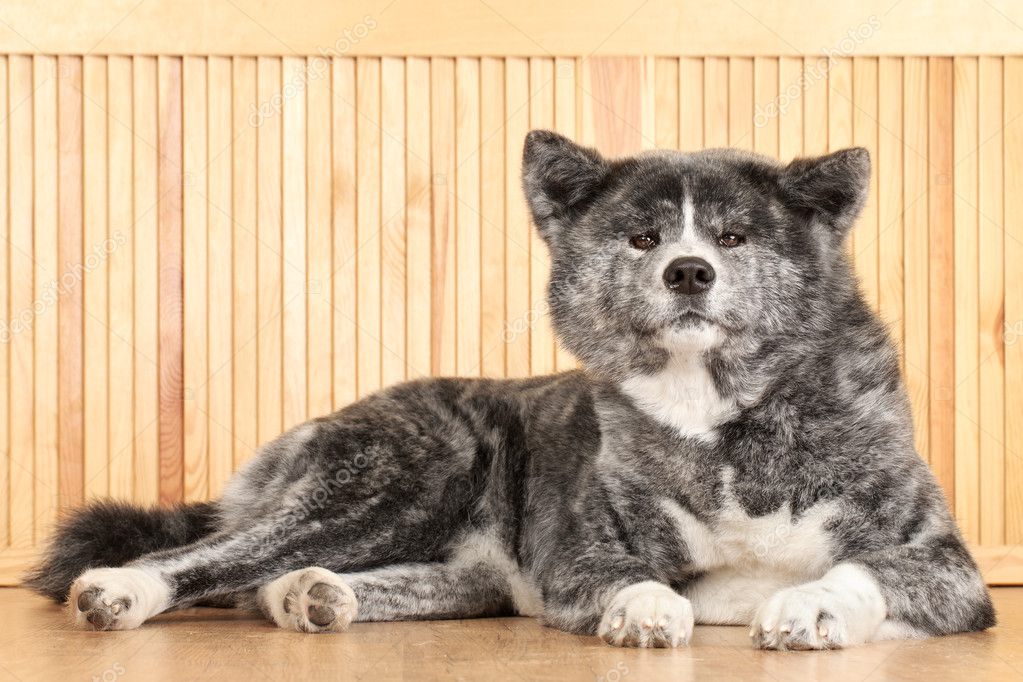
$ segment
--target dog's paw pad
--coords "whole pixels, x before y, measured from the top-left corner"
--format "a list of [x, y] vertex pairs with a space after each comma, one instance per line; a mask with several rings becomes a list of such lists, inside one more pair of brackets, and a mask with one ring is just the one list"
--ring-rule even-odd
[[[72, 621], [79, 628], [97, 630], [117, 630], [137, 628], [152, 613], [162, 610], [158, 603], [165, 593], [165, 587], [160, 580], [134, 568], [102, 568], [89, 570], [72, 584], [68, 601], [68, 607]], [[153, 601], [152, 605], [142, 604], [143, 597]]]
[[320, 627], [329, 627], [339, 615], [339, 610], [343, 605], [345, 597], [342, 591], [339, 587], [323, 582], [317, 582], [308, 590], [307, 597], [306, 614], [311, 623]]
[[323, 568], [313, 567], [291, 572], [274, 581], [268, 588], [267, 599], [274, 600], [274, 593], [282, 593], [279, 610], [269, 603], [271, 617], [282, 628], [304, 632], [333, 632], [346, 630], [357, 614], [357, 601], [353, 591], [339, 576]]

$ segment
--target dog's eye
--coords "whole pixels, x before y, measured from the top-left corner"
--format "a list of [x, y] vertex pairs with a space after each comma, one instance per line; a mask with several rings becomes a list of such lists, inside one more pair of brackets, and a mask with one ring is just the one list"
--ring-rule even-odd
[[656, 246], [658, 242], [656, 236], [648, 234], [634, 235], [630, 240], [630, 245], [635, 248], [641, 250], [648, 250]]
[[743, 236], [732, 233], [727, 233], [720, 236], [718, 241], [721, 246], [731, 248], [739, 246], [745, 242], [745, 237]]

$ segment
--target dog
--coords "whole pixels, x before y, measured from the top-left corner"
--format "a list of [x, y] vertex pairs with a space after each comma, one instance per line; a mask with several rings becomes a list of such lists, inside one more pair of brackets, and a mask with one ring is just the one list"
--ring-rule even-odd
[[846, 239], [868, 195], [870, 158], [863, 148], [785, 163], [737, 150], [659, 151], [613, 160], [549, 131], [532, 131], [524, 144], [523, 185], [533, 219], [551, 254], [548, 306], [556, 333], [585, 369], [522, 380], [437, 378], [397, 385], [293, 429], [262, 447], [215, 502], [148, 510], [111, 502], [95, 503], [65, 518], [28, 585], [66, 605], [77, 627], [100, 630], [133, 629], [159, 613], [200, 603], [261, 609], [279, 627], [305, 632], [342, 632], [354, 621], [459, 618], [522, 614], [564, 631], [593, 635], [615, 646], [675, 647], [689, 643], [694, 623], [747, 625], [755, 648], [830, 650], [888, 638], [925, 637], [990, 628], [996, 620], [988, 593], [930, 470], [915, 451], [911, 415], [895, 346], [858, 289], [847, 252]]

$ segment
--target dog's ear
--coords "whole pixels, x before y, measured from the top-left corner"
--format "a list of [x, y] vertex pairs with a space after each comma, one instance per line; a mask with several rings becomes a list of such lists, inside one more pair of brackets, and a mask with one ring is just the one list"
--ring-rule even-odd
[[572, 223], [599, 192], [607, 177], [609, 168], [607, 163], [596, 150], [582, 147], [556, 133], [544, 130], [533, 130], [527, 134], [524, 146], [522, 178], [525, 194], [534, 220], [542, 237], [549, 242], [564, 228]]
[[858, 147], [845, 149], [819, 157], [795, 159], [783, 170], [780, 183], [783, 202], [791, 208], [814, 215], [825, 225], [830, 228], [837, 241], [841, 242], [859, 215], [866, 200], [869, 189], [871, 163], [869, 153], [865, 148]]

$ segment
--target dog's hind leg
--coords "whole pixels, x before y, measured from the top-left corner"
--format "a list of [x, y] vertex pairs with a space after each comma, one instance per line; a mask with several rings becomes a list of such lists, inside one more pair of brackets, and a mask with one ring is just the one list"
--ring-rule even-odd
[[[331, 571], [358, 571], [374, 563], [373, 559], [394, 551], [387, 537], [347, 523], [319, 522], [291, 530], [281, 538], [282, 519], [271, 519], [247, 529], [218, 532], [188, 546], [152, 553], [119, 568], [89, 569], [72, 584], [69, 605], [73, 620], [79, 627], [103, 630], [136, 628], [147, 619], [168, 610], [227, 597], [257, 593], [257, 601], [276, 623], [302, 630], [284, 610], [286, 598], [294, 592], [304, 606], [310, 593], [318, 605], [339, 607], [333, 619], [318, 626], [303, 605], [302, 622], [306, 630], [337, 629], [351, 621], [342, 605], [364, 595], [363, 617], [374, 619], [472, 616], [500, 611], [508, 602], [514, 564], [503, 552], [474, 550], [455, 553], [449, 563], [410, 563], [379, 572], [351, 573], [339, 584]], [[354, 592], [345, 591], [344, 584], [350, 584]]]
[[331, 557], [313, 530], [280, 538], [276, 532], [274, 523], [265, 523], [248, 529], [217, 532], [190, 545], [149, 554], [121, 567], [91, 569], [82, 574], [71, 586], [69, 604], [72, 619], [79, 627], [102, 630], [135, 628], [152, 616], [173, 609], [254, 591], [284, 573]]
[[258, 591], [257, 601], [262, 611], [280, 627], [304, 632], [343, 631], [353, 621], [381, 621], [466, 618], [517, 613], [539, 613], [539, 595], [531, 592], [522, 579], [490, 564], [453, 562], [441, 563], [401, 564], [358, 573], [338, 574], [319, 567], [311, 567], [290, 572], [272, 581]]

